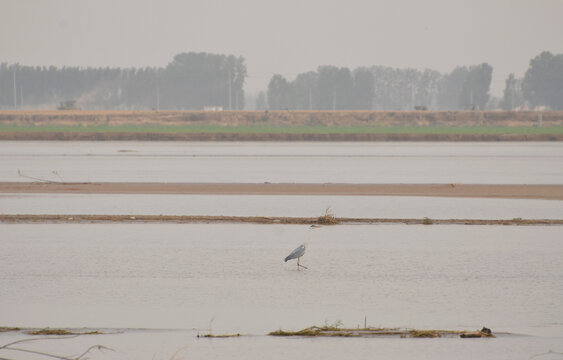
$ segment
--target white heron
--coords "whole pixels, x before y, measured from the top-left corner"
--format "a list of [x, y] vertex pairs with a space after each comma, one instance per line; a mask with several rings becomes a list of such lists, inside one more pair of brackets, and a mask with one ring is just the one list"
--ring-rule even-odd
[[[297, 268], [299, 271], [300, 267], [302, 267], [306, 269], [308, 269], [307, 267], [300, 264], [300, 259], [305, 253], [307, 246], [308, 248], [309, 238], [310, 238], [308, 235], [306, 242], [302, 244], [292, 251], [284, 260], [286, 262], [289, 260], [296, 259], [297, 257]], [[316, 229], [322, 227], [314, 224], [309, 227], [310, 230]]]

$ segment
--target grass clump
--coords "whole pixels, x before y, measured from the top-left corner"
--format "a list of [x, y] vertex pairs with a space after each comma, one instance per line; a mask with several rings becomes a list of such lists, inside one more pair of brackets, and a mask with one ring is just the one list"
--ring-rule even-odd
[[379, 337], [396, 336], [402, 338], [432, 338], [451, 337], [474, 338], [495, 337], [491, 330], [486, 328], [476, 331], [438, 330], [399, 329], [397, 328], [388, 329], [384, 328], [373, 328], [369, 327], [353, 329], [341, 328], [337, 326], [325, 326], [321, 327], [314, 326], [298, 331], [291, 331], [279, 330], [269, 333], [270, 336], [291, 336], [314, 337], [365, 337], [363, 338]]
[[297, 331], [285, 331], [280, 329], [280, 330], [268, 333], [268, 335], [275, 336], [303, 336], [307, 337], [322, 336], [327, 336], [320, 327], [313, 326], [308, 328]]
[[321, 327], [317, 326], [313, 326], [297, 331], [289, 331], [279, 330], [272, 332], [268, 333], [268, 335], [273, 336], [302, 336], [306, 337], [325, 336], [347, 337], [352, 336], [357, 336], [352, 333], [351, 329], [347, 329], [341, 328], [342, 323], [339, 319], [331, 324], [329, 324], [326, 320], [324, 326]]
[[332, 225], [339, 224], [340, 222], [335, 216], [333, 212], [331, 211], [330, 206], [325, 209], [325, 211], [324, 215], [318, 217], [317, 219], [317, 223], [319, 224], [328, 225]]
[[341, 329], [343, 325], [342, 321], [341, 320], [337, 320], [335, 321], [331, 324], [328, 323], [328, 320], [325, 320], [325, 322], [324, 326], [320, 328], [320, 330], [325, 331], [337, 331]]
[[289, 331], [285, 331], [281, 329], [279, 329], [279, 330], [268, 333], [268, 335], [273, 336], [296, 336], [296, 332]]
[[56, 329], [44, 328], [46, 329], [35, 330], [31, 330], [27, 332], [27, 334], [32, 335], [75, 335], [75, 333], [65, 329]]
[[65, 329], [56, 329], [46, 328], [44, 329], [27, 331], [26, 333], [30, 335], [60, 335], [58, 336], [67, 335], [90, 335], [103, 334], [103, 333], [99, 331], [81, 332], [76, 332]]
[[205, 335], [197, 334], [197, 338], [230, 338], [243, 336], [239, 333], [233, 334], [221, 334], [215, 335], [210, 333], [208, 334], [203, 334]]
[[434, 338], [441, 337], [440, 331], [436, 330], [411, 330], [408, 335], [408, 337], [415, 338]]
[[0, 333], [5, 332], [11, 332], [20, 331], [21, 329], [22, 328], [14, 327], [0, 327]]

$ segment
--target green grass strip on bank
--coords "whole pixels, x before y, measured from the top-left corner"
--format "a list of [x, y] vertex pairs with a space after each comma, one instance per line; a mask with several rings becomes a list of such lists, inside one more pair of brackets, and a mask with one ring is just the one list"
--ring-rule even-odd
[[563, 126], [539, 127], [443, 127], [417, 126], [393, 127], [364, 126], [352, 126], [348, 127], [338, 126], [271, 126], [267, 125], [245, 126], [229, 126], [211, 125], [207, 126], [195, 125], [176, 126], [156, 125], [102, 125], [82, 126], [78, 125], [68, 126], [32, 126], [0, 125], [0, 132], [102, 132], [115, 133], [119, 132], [132, 133], [268, 133], [291, 134], [409, 134], [563, 134]]

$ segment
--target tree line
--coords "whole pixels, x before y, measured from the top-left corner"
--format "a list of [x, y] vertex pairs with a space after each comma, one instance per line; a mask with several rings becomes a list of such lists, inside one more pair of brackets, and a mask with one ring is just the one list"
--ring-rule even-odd
[[316, 71], [299, 74], [294, 81], [288, 81], [281, 75], [273, 75], [265, 95], [259, 95], [257, 107], [266, 106], [263, 99], [267, 97], [267, 106], [271, 109], [361, 110], [410, 110], [416, 107], [449, 110], [472, 108], [485, 108], [489, 100], [489, 92], [492, 75], [492, 67], [485, 63], [480, 65], [467, 67], [458, 67], [448, 74], [442, 74], [433, 70], [400, 69], [382, 66], [362, 67], [353, 70], [331, 66], [321, 66]]
[[514, 74], [510, 74], [506, 80], [503, 97], [500, 103], [501, 107], [506, 110], [513, 110], [519, 108], [529, 108], [544, 107], [555, 110], [563, 110], [563, 54], [559, 54], [555, 55], [550, 52], [545, 51], [531, 59], [529, 67], [522, 79], [516, 78]]
[[191, 52], [176, 55], [165, 68], [152, 67], [140, 68], [116, 68], [42, 67], [22, 66], [18, 64], [0, 64], [0, 108], [7, 109], [37, 107], [50, 108], [63, 101], [76, 100], [77, 106], [89, 109], [161, 109], [200, 110], [207, 106], [220, 107], [224, 109], [244, 109], [245, 105], [244, 83], [247, 72], [244, 58], [231, 55], [221, 55]]
[[[403, 69], [382, 66], [360, 67], [355, 69], [333, 66], [320, 66], [316, 70], [302, 73], [291, 81], [278, 74], [273, 75], [266, 89], [257, 95], [256, 109], [321, 110], [407, 110], [422, 108], [442, 110], [491, 109], [499, 108], [510, 110], [543, 107], [555, 110], [563, 110], [563, 54], [553, 54], [546, 51], [531, 59], [525, 74], [521, 79], [512, 74], [507, 77], [503, 97], [497, 100], [489, 94], [493, 68], [487, 63], [470, 66], [459, 66], [447, 74], [432, 70]], [[176, 55], [166, 67], [126, 68], [37, 67], [0, 63], [0, 109], [27, 108], [52, 108], [65, 100], [76, 100], [78, 107], [89, 109], [155, 109], [200, 110], [207, 106], [236, 110], [246, 108], [244, 87], [247, 71], [244, 58], [229, 55], [189, 52]]]
[[317, 70], [300, 74], [293, 81], [289, 81], [279, 74], [274, 75], [269, 82], [267, 90], [259, 94], [256, 103], [257, 109], [336, 110], [411, 110], [417, 108], [424, 108], [441, 110], [494, 109], [500, 107], [507, 110], [544, 107], [555, 110], [563, 110], [563, 54], [555, 55], [545, 51], [530, 61], [529, 67], [522, 79], [518, 79], [511, 73], [507, 79], [503, 97], [497, 101], [489, 95], [493, 69], [488, 63], [471, 66], [460, 66], [445, 74], [433, 70], [401, 69], [381, 66], [363, 67], [353, 69], [331, 66], [321, 66]]

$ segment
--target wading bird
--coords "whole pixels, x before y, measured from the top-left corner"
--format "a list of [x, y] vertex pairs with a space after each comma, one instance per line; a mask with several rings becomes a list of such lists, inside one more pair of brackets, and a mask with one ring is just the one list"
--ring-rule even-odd
[[[297, 258], [297, 267], [298, 271], [301, 267], [308, 269], [307, 267], [300, 264], [300, 258], [304, 255], [309, 242], [309, 237], [308, 235], [307, 241], [303, 244], [302, 244], [295, 249], [286, 257], [284, 261], [286, 262], [293, 259]], [[316, 229], [322, 227], [314, 224], [309, 227], [310, 230]]]

